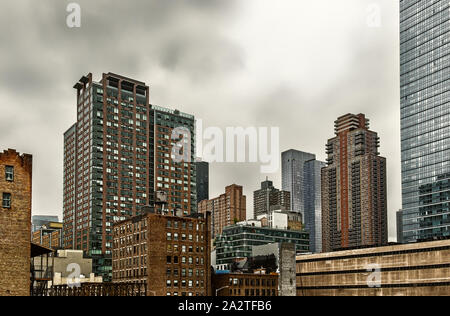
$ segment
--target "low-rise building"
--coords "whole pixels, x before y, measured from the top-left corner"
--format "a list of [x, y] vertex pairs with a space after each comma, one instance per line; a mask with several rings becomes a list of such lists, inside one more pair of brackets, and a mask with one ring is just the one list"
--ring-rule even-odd
[[34, 232], [36, 231], [46, 224], [47, 224], [50, 222], [59, 222], [59, 218], [58, 216], [50, 215], [33, 215], [32, 218], [32, 232]]
[[251, 273], [231, 273], [213, 274], [212, 281], [213, 292], [215, 296], [236, 296], [259, 297], [278, 296], [278, 274], [275, 273], [269, 274], [260, 273], [249, 274]]
[[[101, 276], [97, 276], [93, 273], [92, 258], [85, 257], [82, 250], [59, 250], [55, 252], [53, 250], [50, 256], [46, 254], [33, 258], [32, 263], [32, 271], [33, 269], [36, 281], [45, 281], [46, 285], [41, 289], [35, 289], [36, 293], [45, 289], [49, 289], [53, 286], [64, 285], [73, 286], [77, 286], [82, 283], [103, 283], [103, 280]], [[41, 286], [35, 282], [34, 287], [37, 288]]]
[[113, 248], [113, 283], [127, 283], [134, 282], [147, 284], [147, 295], [152, 296], [211, 296], [211, 270], [210, 245], [211, 233], [210, 229], [211, 221], [209, 211], [204, 215], [174, 216], [157, 214], [149, 212], [115, 224], [113, 228], [114, 233]]
[[276, 243], [258, 246], [254, 246], [252, 250], [252, 257], [273, 255], [275, 258], [275, 265], [277, 268], [276, 272], [279, 274], [278, 289], [279, 296], [296, 296], [296, 249], [295, 244], [281, 242], [283, 243]]
[[261, 222], [252, 220], [224, 228], [222, 234], [215, 239], [216, 255], [216, 270], [229, 270], [231, 265], [236, 259], [243, 258], [248, 258], [252, 256], [252, 251], [253, 247], [267, 244], [284, 242], [295, 244], [295, 254], [309, 252], [309, 233], [304, 231], [292, 231], [284, 229], [279, 229], [262, 227]]
[[55, 222], [49, 222], [45, 223], [32, 233], [32, 239], [33, 243], [49, 248], [54, 249], [62, 249], [63, 247], [62, 231], [63, 227], [63, 223]]
[[265, 226], [271, 228], [293, 230], [302, 231], [303, 229], [302, 218], [301, 213], [281, 209], [277, 208], [273, 208], [265, 214], [257, 216], [257, 220], [260, 220], [263, 227]]
[[358, 249], [310, 255], [303, 255], [297, 256], [296, 272], [297, 276], [297, 296], [426, 296], [449, 295], [450, 291], [450, 240], [395, 245], [373, 248]]

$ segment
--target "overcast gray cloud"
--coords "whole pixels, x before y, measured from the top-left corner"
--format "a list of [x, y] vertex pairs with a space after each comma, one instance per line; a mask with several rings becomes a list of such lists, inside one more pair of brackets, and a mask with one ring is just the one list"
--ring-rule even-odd
[[[92, 72], [97, 81], [102, 73], [111, 71], [146, 82], [151, 88], [151, 103], [177, 108], [201, 118], [205, 126], [280, 126], [281, 150], [293, 148], [315, 153], [321, 161], [325, 159], [324, 145], [333, 135], [333, 122], [338, 116], [350, 112], [367, 114], [373, 129], [381, 135], [381, 154], [388, 158], [390, 230], [391, 237], [395, 237], [395, 211], [401, 207], [400, 180], [398, 2], [390, 0], [344, 0], [310, 1], [288, 0], [173, 0], [169, 1], [115, 0], [77, 1], [82, 7], [82, 24], [80, 29], [66, 27], [66, 5], [73, 1], [53, 0], [1, 0], [0, 8], [0, 148], [11, 147], [34, 155], [33, 214], [62, 214], [62, 185], [63, 133], [75, 120], [75, 92], [71, 87], [83, 75]], [[240, 164], [213, 164], [211, 170], [211, 196], [223, 193], [224, 186], [233, 183], [244, 185], [250, 214], [252, 206], [252, 192], [267, 175], [280, 187], [280, 172], [268, 175], [259, 173], [259, 165]], [[367, 22], [370, 4], [378, 5], [381, 15], [380, 27], [369, 27]]]

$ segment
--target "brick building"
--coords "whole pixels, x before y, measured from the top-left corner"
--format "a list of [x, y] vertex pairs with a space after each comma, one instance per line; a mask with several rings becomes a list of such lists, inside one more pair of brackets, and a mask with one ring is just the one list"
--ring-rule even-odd
[[62, 233], [63, 225], [64, 224], [56, 222], [48, 222], [40, 227], [40, 228], [32, 233], [32, 242], [38, 245], [53, 249], [63, 249]]
[[225, 188], [225, 193], [214, 199], [201, 201], [198, 205], [198, 213], [212, 212], [212, 238], [214, 238], [218, 235], [220, 235], [225, 227], [236, 224], [238, 222], [245, 221], [247, 216], [246, 213], [246, 197], [243, 193], [243, 187], [235, 184], [229, 186]]
[[213, 274], [212, 279], [213, 294], [216, 296], [229, 296], [231, 297], [236, 296], [259, 297], [269, 297], [278, 296], [278, 281], [279, 275], [275, 273], [273, 274], [253, 274], [245, 273], [247, 274], [235, 273], [227, 273], [225, 274]]
[[272, 181], [267, 180], [261, 183], [261, 188], [253, 192], [254, 210], [254, 219], [261, 215], [266, 215], [270, 211], [272, 207], [278, 207], [285, 210], [291, 210], [291, 197], [289, 191], [283, 191], [278, 189], [274, 187]]
[[[82, 250], [93, 259], [93, 270], [96, 275], [101, 275], [108, 283], [112, 278], [111, 257], [113, 236], [112, 231], [113, 223], [142, 213], [144, 207], [155, 204], [157, 192], [163, 192], [166, 197], [168, 209], [181, 209], [186, 215], [196, 211], [195, 143], [194, 116], [177, 111], [149, 104], [149, 87], [143, 82], [112, 73], [105, 73], [99, 82], [93, 80], [92, 74], [85, 75], [75, 84], [76, 96], [77, 122], [64, 133], [64, 227], [63, 236], [65, 248], [70, 249]], [[192, 134], [185, 154], [190, 153], [190, 161], [175, 162], [172, 158], [172, 148], [179, 143], [179, 133], [172, 133], [179, 130]]]
[[210, 224], [210, 214], [185, 216], [176, 216], [148, 213], [114, 224], [113, 273], [113, 283], [147, 283], [147, 292], [149, 296], [211, 296], [211, 291]]
[[14, 150], [10, 149], [0, 154], [0, 237], [0, 296], [28, 296], [30, 293], [30, 265], [31, 243], [31, 214], [32, 192], [32, 156], [27, 154], [21, 155]]
[[362, 246], [377, 246], [386, 245], [388, 241], [387, 212], [387, 172], [386, 159], [379, 154], [379, 138], [376, 132], [369, 130], [369, 121], [364, 114], [347, 114], [337, 119], [335, 123], [335, 137], [329, 140], [327, 144], [327, 166], [322, 169], [321, 183], [322, 189], [322, 251], [326, 252]]

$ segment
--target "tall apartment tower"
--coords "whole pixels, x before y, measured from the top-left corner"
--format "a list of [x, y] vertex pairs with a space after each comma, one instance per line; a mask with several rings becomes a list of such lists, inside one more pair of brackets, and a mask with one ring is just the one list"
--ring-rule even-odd
[[291, 149], [282, 153], [281, 155], [282, 181], [281, 179], [283, 191], [291, 192], [291, 209], [295, 212], [301, 213], [303, 219], [305, 216], [305, 202], [304, 195], [305, 197], [304, 186], [305, 162], [316, 159], [316, 155], [311, 154], [296, 150]]
[[286, 191], [281, 191], [275, 188], [272, 181], [267, 180], [261, 183], [261, 189], [254, 191], [253, 197], [254, 199], [254, 218], [256, 219], [258, 216], [266, 214], [271, 210], [271, 207], [279, 207], [285, 210], [290, 210], [290, 192]]
[[197, 185], [197, 201], [198, 203], [204, 200], [208, 200], [209, 198], [209, 163], [204, 161], [197, 161], [196, 163]]
[[314, 253], [318, 253], [322, 252], [322, 211], [321, 188], [321, 172], [322, 168], [326, 167], [326, 163], [316, 160], [310, 160], [305, 163], [304, 170], [304, 186], [305, 196], [304, 200], [305, 206], [305, 216], [303, 220], [305, 229], [310, 232], [310, 251]]
[[214, 238], [218, 235], [220, 235], [225, 227], [233, 225], [237, 222], [246, 221], [246, 197], [243, 193], [243, 187], [235, 184], [225, 187], [225, 193], [214, 199], [201, 201], [198, 205], [198, 212], [204, 214], [211, 212], [212, 217], [211, 222], [212, 228], [212, 238]]
[[30, 291], [31, 217], [32, 191], [32, 156], [27, 154], [21, 155], [14, 150], [10, 149], [0, 153], [0, 227], [1, 231], [0, 246], [0, 296], [30, 296]]
[[336, 136], [327, 142], [327, 167], [322, 169], [322, 217], [323, 239], [322, 252], [328, 252], [340, 249], [364, 246], [378, 246], [387, 244], [388, 240], [387, 217], [387, 204], [386, 159], [379, 156], [379, 138], [377, 133], [369, 130], [369, 120], [362, 114], [355, 115], [348, 114], [339, 118], [335, 123]]
[[[156, 193], [160, 192], [164, 192], [166, 203], [165, 207], [170, 211], [177, 210], [182, 210], [185, 216], [197, 212], [196, 166], [195, 161], [195, 117], [192, 115], [158, 106], [151, 105], [150, 135], [154, 135], [154, 141], [150, 140], [152, 148], [149, 150], [154, 152], [155, 157], [154, 174], [150, 170], [150, 187], [154, 189]], [[178, 150], [174, 147], [177, 143], [183, 147]], [[157, 208], [162, 207], [157, 202]], [[179, 158], [174, 157], [175, 153]]]
[[435, 239], [450, 236], [450, 209], [449, 205], [450, 195], [450, 118], [450, 72], [449, 67], [450, 23], [449, 0], [420, 1], [414, 0], [401, 0], [400, 4], [401, 100], [401, 143], [402, 157], [403, 243]]
[[74, 86], [77, 92], [77, 122], [64, 135], [64, 218], [63, 239], [65, 248], [70, 249], [82, 250], [93, 259], [93, 273], [103, 276], [104, 281], [110, 281], [112, 277], [112, 229], [113, 223], [141, 213], [146, 206], [154, 207], [157, 192], [164, 192], [166, 208], [178, 208], [189, 214], [195, 207], [196, 199], [191, 197], [195, 192], [195, 167], [190, 163], [173, 163], [171, 149], [174, 143], [171, 138], [171, 132], [174, 127], [181, 126], [194, 131], [194, 120], [193, 116], [155, 106], [149, 105], [149, 88], [145, 83], [115, 74], [103, 74], [101, 81], [94, 82], [91, 74], [82, 77]]

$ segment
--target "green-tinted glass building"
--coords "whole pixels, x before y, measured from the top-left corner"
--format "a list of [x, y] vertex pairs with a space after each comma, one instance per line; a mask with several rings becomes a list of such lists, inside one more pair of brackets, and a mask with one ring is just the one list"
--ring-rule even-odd
[[252, 256], [252, 248], [256, 246], [282, 242], [292, 243], [296, 245], [296, 253], [305, 253], [309, 252], [309, 233], [305, 231], [294, 231], [264, 227], [258, 227], [247, 225], [234, 225], [224, 228], [222, 234], [216, 237], [215, 241], [216, 251], [216, 266], [230, 265], [235, 259], [242, 258], [247, 258]]

